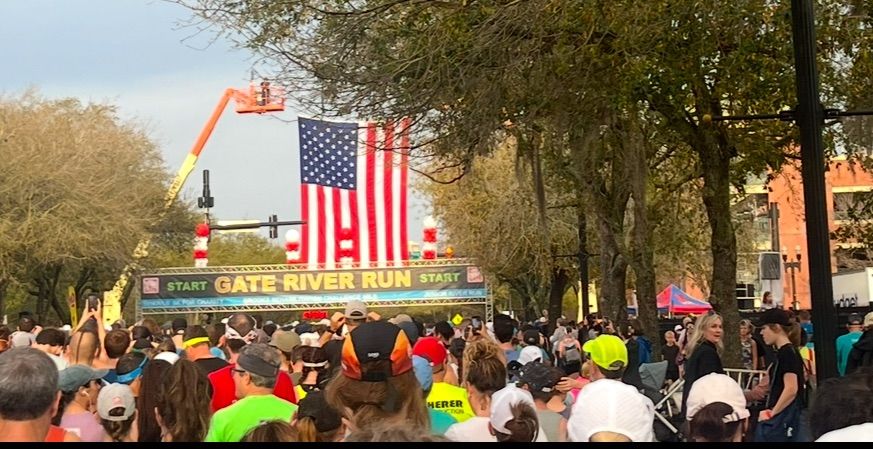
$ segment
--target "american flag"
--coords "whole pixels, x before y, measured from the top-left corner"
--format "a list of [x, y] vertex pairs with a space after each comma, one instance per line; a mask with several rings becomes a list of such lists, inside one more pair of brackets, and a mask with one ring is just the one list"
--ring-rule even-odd
[[299, 118], [302, 219], [308, 223], [302, 227], [301, 258], [312, 270], [321, 267], [331, 269], [358, 263], [362, 266], [399, 266], [408, 259], [407, 236], [407, 197], [408, 120], [403, 120], [398, 127], [391, 123], [380, 126], [373, 122], [353, 123], [341, 123]]

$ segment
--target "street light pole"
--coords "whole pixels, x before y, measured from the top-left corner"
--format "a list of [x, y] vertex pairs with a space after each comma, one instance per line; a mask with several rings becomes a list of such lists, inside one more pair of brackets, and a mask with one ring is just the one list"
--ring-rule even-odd
[[782, 257], [786, 271], [790, 271], [792, 299], [792, 309], [796, 311], [799, 310], [799, 303], [797, 299], [797, 293], [795, 272], [801, 270], [801, 255], [799, 245], [795, 249], [795, 259], [789, 262], [787, 252], [783, 246], [782, 251]]
[[833, 300], [830, 241], [826, 204], [824, 147], [822, 139], [822, 128], [826, 113], [820, 99], [816, 54], [816, 44], [813, 0], [792, 0], [792, 30], [795, 61], [797, 98], [798, 103], [794, 117], [800, 130], [802, 177], [804, 197], [812, 315], [817, 347], [822, 349], [816, 353], [816, 370], [819, 381], [837, 376], [837, 362], [833, 347], [836, 336], [836, 316]]

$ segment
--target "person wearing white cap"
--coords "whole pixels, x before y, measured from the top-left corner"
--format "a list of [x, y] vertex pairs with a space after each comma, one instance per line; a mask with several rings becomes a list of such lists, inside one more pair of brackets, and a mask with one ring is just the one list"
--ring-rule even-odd
[[128, 385], [115, 383], [103, 387], [99, 393], [97, 403], [97, 411], [103, 427], [107, 434], [105, 442], [138, 442], [138, 432], [136, 420], [136, 409], [134, 393]]
[[651, 400], [641, 394], [634, 387], [613, 379], [601, 379], [587, 385], [581, 390], [572, 410], [568, 423], [568, 433], [570, 441], [579, 442], [654, 442], [654, 406]]
[[743, 391], [739, 384], [728, 375], [712, 373], [698, 379], [689, 392], [687, 404], [687, 417], [690, 427], [689, 437], [696, 442], [741, 442], [748, 423], [750, 413], [746, 406], [747, 402]]
[[548, 442], [545, 432], [540, 428], [535, 408], [535, 403], [531, 394], [527, 391], [513, 385], [509, 385], [493, 394], [491, 400], [491, 409], [489, 423], [489, 429], [497, 442]]

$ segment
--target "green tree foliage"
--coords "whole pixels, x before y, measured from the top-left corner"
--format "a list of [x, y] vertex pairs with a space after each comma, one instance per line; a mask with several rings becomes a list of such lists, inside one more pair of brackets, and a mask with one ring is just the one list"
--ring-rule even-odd
[[[161, 208], [168, 177], [156, 146], [139, 126], [120, 121], [113, 106], [98, 104], [83, 104], [74, 99], [47, 100], [32, 92], [21, 95], [0, 98], [0, 230], [0, 283], [32, 296], [38, 317], [45, 318], [51, 309], [60, 321], [69, 321], [69, 311], [65, 303], [67, 285], [73, 285], [79, 293], [89, 289], [101, 289], [115, 277], [140, 239], [166, 224], [155, 222], [154, 217]], [[0, 315], [4, 300], [0, 294]]]

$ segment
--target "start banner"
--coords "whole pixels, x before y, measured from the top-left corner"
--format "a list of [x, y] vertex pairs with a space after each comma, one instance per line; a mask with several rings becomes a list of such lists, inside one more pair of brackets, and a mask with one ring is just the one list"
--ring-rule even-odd
[[445, 299], [486, 298], [487, 290], [480, 268], [472, 265], [440, 265], [388, 268], [307, 271], [295, 270], [248, 272], [223, 272], [217, 267], [215, 271], [178, 274], [143, 274], [141, 278], [142, 310], [175, 308], [238, 306], [272, 306], [286, 304], [315, 304], [329, 301], [340, 302], [356, 299], [364, 301], [409, 301], [440, 298]]

